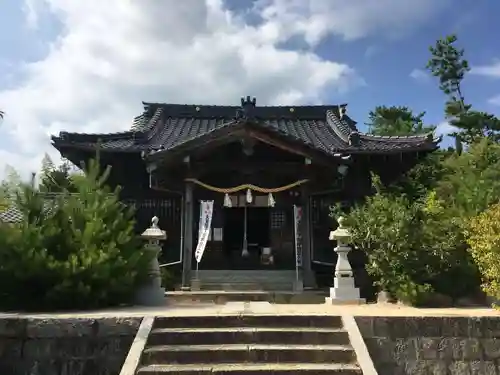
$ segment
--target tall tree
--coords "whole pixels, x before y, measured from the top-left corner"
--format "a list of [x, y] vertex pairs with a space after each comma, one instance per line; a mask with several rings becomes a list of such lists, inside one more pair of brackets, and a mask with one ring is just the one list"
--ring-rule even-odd
[[68, 162], [64, 162], [56, 167], [48, 154], [45, 155], [42, 161], [40, 184], [39, 188], [42, 193], [60, 193], [66, 190], [73, 193], [75, 190], [74, 182], [71, 175], [71, 166]]
[[[387, 135], [391, 136], [424, 134], [433, 131], [435, 126], [425, 125], [423, 120], [425, 112], [416, 114], [409, 108], [405, 106], [377, 106], [374, 110], [369, 113], [369, 120], [368, 125], [372, 134], [377, 135]], [[412, 201], [423, 197], [429, 190], [433, 188], [443, 173], [442, 162], [448, 155], [445, 151], [431, 153], [421, 160], [417, 165], [387, 187], [387, 192], [391, 192], [395, 195], [404, 195]]]
[[434, 46], [429, 47], [431, 57], [427, 64], [427, 68], [433, 75], [439, 79], [439, 87], [448, 98], [445, 109], [445, 114], [451, 124], [457, 128], [457, 132], [450, 134], [457, 139], [457, 149], [460, 149], [460, 145], [461, 141], [467, 144], [471, 144], [483, 137], [487, 137], [496, 141], [500, 141], [500, 120], [493, 115], [485, 112], [477, 111], [471, 109], [471, 105], [466, 103], [462, 88], [462, 82], [470, 68], [468, 61], [464, 57], [465, 53], [463, 49], [456, 46], [458, 39], [456, 35], [450, 35], [437, 40]]
[[464, 49], [459, 49], [455, 46], [458, 39], [456, 35], [450, 35], [437, 40], [435, 46], [428, 47], [431, 54], [431, 58], [428, 63], [427, 67], [435, 77], [439, 78], [440, 88], [449, 98], [452, 104], [457, 107], [462, 111], [467, 111], [470, 107], [465, 104], [465, 100], [462, 91], [461, 85], [466, 73], [470, 70], [469, 63], [464, 57]]
[[18, 172], [11, 166], [7, 165], [5, 168], [5, 174], [6, 178], [0, 182], [0, 212], [8, 208], [13, 202], [21, 184], [21, 178]]
[[405, 106], [377, 106], [374, 110], [369, 113], [369, 122], [365, 125], [368, 125], [370, 133], [377, 135], [412, 135], [426, 133], [434, 130], [436, 127], [423, 125], [423, 117], [425, 116], [425, 112], [414, 114], [412, 110]]

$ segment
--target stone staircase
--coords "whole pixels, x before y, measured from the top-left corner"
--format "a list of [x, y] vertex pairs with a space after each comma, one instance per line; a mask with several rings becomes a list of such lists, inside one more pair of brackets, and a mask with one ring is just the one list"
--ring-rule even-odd
[[262, 375], [266, 374], [283, 375], [299, 374], [320, 375], [361, 375], [362, 371], [358, 365], [355, 352], [350, 344], [348, 333], [343, 329], [341, 316], [259, 315], [216, 315], [218, 316], [156, 318], [142, 354], [136, 375], [176, 374], [191, 375]]
[[201, 270], [197, 273], [193, 270], [193, 278], [199, 280], [199, 285], [201, 290], [248, 291], [290, 291], [294, 290], [296, 275], [295, 271], [265, 270], [266, 271], [252, 270]]

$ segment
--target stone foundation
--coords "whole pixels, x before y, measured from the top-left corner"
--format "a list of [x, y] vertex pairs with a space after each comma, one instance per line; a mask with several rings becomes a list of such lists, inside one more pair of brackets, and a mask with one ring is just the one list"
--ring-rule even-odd
[[357, 323], [379, 374], [404, 375], [500, 375], [500, 318], [488, 317], [475, 318], [459, 317], [356, 317]]
[[0, 320], [0, 374], [11, 375], [115, 375], [119, 373], [139, 326], [141, 318], [65, 319], [32, 319], [8, 318]]
[[[375, 317], [359, 316], [355, 318], [379, 375], [500, 375], [500, 317]], [[8, 318], [0, 319], [0, 375], [118, 375], [141, 321], [139, 317], [135, 318], [65, 319], [48, 319]], [[196, 327], [208, 324], [203, 318], [198, 317], [189, 322], [188, 327]], [[232, 319], [222, 318], [225, 326], [241, 325], [240, 317]], [[180, 318], [169, 318], [170, 326]], [[205, 340], [214, 340], [210, 335]], [[265, 319], [276, 319], [272, 316]]]

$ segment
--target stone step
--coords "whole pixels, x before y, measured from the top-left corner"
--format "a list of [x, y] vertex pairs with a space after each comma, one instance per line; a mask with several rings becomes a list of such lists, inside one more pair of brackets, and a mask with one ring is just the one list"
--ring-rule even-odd
[[353, 363], [356, 359], [354, 351], [351, 347], [334, 345], [290, 345], [284, 344], [280, 345], [260, 344], [226, 344], [222, 345], [176, 345], [154, 346], [148, 348], [144, 351], [142, 359], [144, 364], [159, 364], [166, 363], [173, 364], [218, 363], [242, 363], [246, 362], [259, 363], [348, 363]]
[[148, 346], [167, 345], [221, 345], [234, 343], [245, 344], [261, 343], [272, 344], [281, 344], [298, 345], [302, 344], [319, 345], [349, 345], [350, 343], [347, 332], [341, 329], [335, 328], [312, 328], [308, 327], [304, 328], [290, 327], [283, 328], [261, 327], [236, 327], [232, 328], [222, 327], [217, 328], [165, 328], [153, 329], [148, 340]]
[[193, 278], [197, 275], [201, 278], [221, 277], [244, 278], [289, 278], [295, 278], [296, 272], [295, 270], [200, 270], [198, 271], [193, 271]]
[[268, 291], [256, 290], [250, 291], [240, 290], [236, 291], [232, 290], [202, 290], [198, 291], [169, 291], [165, 292], [165, 296], [170, 304], [201, 303], [209, 303], [224, 304], [230, 302], [241, 302], [258, 301], [279, 304], [285, 304], [289, 303], [296, 304], [323, 304], [327, 295], [323, 292], [317, 291], [303, 291], [299, 292], [289, 291]]
[[141, 367], [136, 374], [140, 375], [159, 375], [167, 373], [173, 374], [192, 375], [265, 375], [269, 374], [278, 375], [298, 375], [302, 374], [315, 375], [362, 375], [362, 371], [357, 365], [351, 364], [338, 364], [330, 363], [326, 364], [296, 363], [265, 364], [243, 363], [235, 363], [233, 364], [207, 364], [185, 365], [153, 365]]
[[226, 280], [235, 281], [239, 281], [243, 282], [248, 281], [287, 281], [296, 279], [296, 275], [286, 275], [288, 274], [280, 275], [261, 275], [257, 274], [253, 275], [252, 274], [240, 275], [236, 274], [232, 275], [224, 274], [204, 275], [202, 274], [197, 276], [193, 275], [192, 279], [197, 279], [201, 280], [212, 281]]
[[227, 282], [223, 280], [221, 281], [209, 281], [201, 280], [199, 285], [201, 290], [218, 291], [222, 290], [227, 291], [292, 291], [294, 288], [294, 281], [281, 281], [277, 282], [273, 281], [249, 282], [234, 282], [236, 281]]
[[213, 283], [222, 284], [224, 283], [229, 284], [267, 284], [280, 283], [293, 284], [296, 278], [296, 275], [294, 271], [201, 271], [193, 273], [193, 279], [197, 279], [203, 284], [209, 284]]
[[205, 328], [224, 327], [228, 328], [249, 327], [265, 327], [282, 328], [286, 327], [297, 328], [305, 327], [324, 328], [342, 328], [342, 321], [340, 316], [316, 315], [222, 315], [216, 315], [212, 316], [184, 316], [158, 317], [155, 319], [154, 328]]
[[193, 289], [207, 290], [211, 291], [215, 290], [234, 291], [292, 291], [296, 282], [296, 275], [295, 271], [284, 271], [270, 270], [266, 271], [250, 270], [240, 270], [236, 271], [228, 270], [201, 270], [193, 274], [192, 285]]

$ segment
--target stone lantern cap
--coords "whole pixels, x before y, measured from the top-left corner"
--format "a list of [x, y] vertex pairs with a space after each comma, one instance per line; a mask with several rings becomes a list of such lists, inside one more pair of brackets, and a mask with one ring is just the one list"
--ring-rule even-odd
[[351, 239], [351, 235], [348, 228], [344, 227], [343, 224], [345, 220], [343, 217], [338, 217], [338, 222], [339, 226], [338, 227], [335, 231], [331, 231], [329, 236], [329, 240], [336, 240], [342, 242], [347, 242]]
[[146, 240], [152, 240], [150, 241], [159, 240], [164, 240], [168, 237], [167, 236], [166, 232], [158, 227], [158, 223], [159, 221], [158, 217], [154, 216], [152, 219], [152, 223], [150, 228], [146, 229], [142, 234], [141, 237]]

